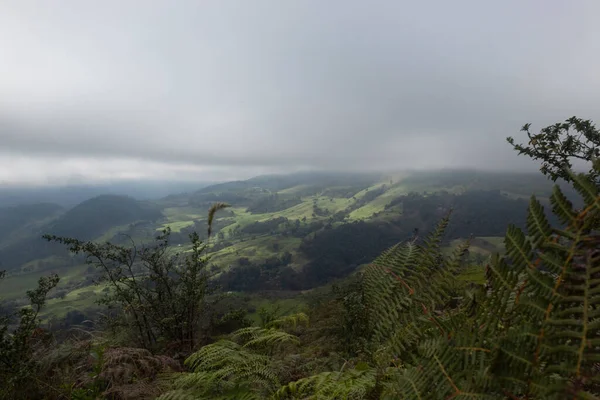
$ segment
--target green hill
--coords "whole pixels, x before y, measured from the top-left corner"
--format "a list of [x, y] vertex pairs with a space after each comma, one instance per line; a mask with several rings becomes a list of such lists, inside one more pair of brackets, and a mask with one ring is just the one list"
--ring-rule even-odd
[[29, 228], [37, 226], [46, 221], [59, 215], [63, 210], [61, 206], [50, 203], [42, 203], [36, 204], [22, 205], [0, 208], [0, 243], [14, 235], [19, 231], [25, 231]]
[[47, 233], [62, 236], [75, 237], [82, 240], [91, 240], [100, 236], [113, 227], [131, 223], [142, 220], [153, 221], [159, 219], [162, 215], [159, 209], [150, 203], [144, 203], [127, 196], [109, 195], [102, 195], [83, 202], [67, 212], [47, 227]]

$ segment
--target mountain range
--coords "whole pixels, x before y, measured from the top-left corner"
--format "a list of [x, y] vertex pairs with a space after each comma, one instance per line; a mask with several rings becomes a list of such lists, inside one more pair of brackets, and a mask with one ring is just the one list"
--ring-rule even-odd
[[[214, 202], [225, 202], [231, 206], [216, 215], [208, 249], [218, 282], [229, 290], [250, 292], [260, 290], [296, 291], [314, 288], [350, 274], [387, 247], [428, 229], [441, 217], [452, 210], [455, 216], [448, 230], [446, 245], [450, 248], [456, 240], [473, 236], [472, 257], [483, 257], [503, 247], [497, 238], [503, 234], [509, 222], [521, 227], [525, 224], [526, 200], [533, 192], [544, 202], [549, 195], [553, 184], [542, 176], [474, 171], [432, 171], [427, 172], [372, 173], [366, 174], [319, 172], [261, 176], [246, 180], [198, 186], [185, 192], [149, 199], [146, 192], [130, 189], [128, 194], [97, 194], [102, 188], [77, 191], [71, 196], [57, 188], [17, 205], [0, 207], [0, 268], [8, 270], [6, 297], [15, 299], [39, 277], [50, 272], [57, 272], [63, 277], [60, 284], [61, 298], [51, 299], [49, 310], [61, 314], [73, 309], [89, 307], [98, 290], [91, 285], [92, 272], [83, 260], [68, 254], [64, 248], [44, 241], [41, 235], [48, 234], [102, 242], [148, 244], [162, 230], [169, 227], [171, 231], [170, 243], [174, 251], [187, 251], [189, 247], [188, 235], [195, 230], [206, 240], [207, 211]], [[47, 202], [50, 193], [62, 193], [58, 203]], [[0, 192], [0, 204], [7, 204], [7, 198]]]

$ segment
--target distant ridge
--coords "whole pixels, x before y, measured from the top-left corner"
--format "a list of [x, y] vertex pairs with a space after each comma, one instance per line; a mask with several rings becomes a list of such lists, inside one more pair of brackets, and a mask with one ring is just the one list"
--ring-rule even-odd
[[68, 211], [48, 227], [48, 233], [63, 236], [75, 237], [84, 240], [92, 240], [99, 236], [112, 227], [131, 223], [140, 220], [153, 221], [163, 216], [160, 210], [153, 205], [138, 201], [131, 197], [115, 195], [101, 195], [85, 201]]
[[100, 195], [108, 194], [129, 196], [139, 200], [150, 200], [163, 198], [176, 193], [193, 192], [212, 183], [213, 182], [183, 182], [161, 181], [123, 181], [109, 184], [89, 184], [57, 186], [0, 186], [0, 207], [12, 206], [26, 204], [55, 203], [63, 207], [72, 207], [84, 201]]

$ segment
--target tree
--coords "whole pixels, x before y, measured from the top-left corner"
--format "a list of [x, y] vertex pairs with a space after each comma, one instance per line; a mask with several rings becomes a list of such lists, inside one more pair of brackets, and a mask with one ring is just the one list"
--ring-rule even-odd
[[[561, 178], [568, 182], [572, 180], [572, 176], [568, 171], [573, 168], [573, 159], [587, 164], [596, 163], [600, 156], [600, 133], [591, 120], [584, 120], [573, 116], [562, 123], [557, 123], [544, 128], [538, 134], [531, 134], [530, 129], [531, 124], [525, 124], [520, 131], [527, 133], [529, 140], [528, 144], [515, 144], [514, 138], [508, 136], [507, 140], [518, 152], [534, 159], [542, 161], [541, 172], [554, 181]], [[597, 181], [599, 177], [597, 169], [590, 165], [588, 175]]]
[[203, 255], [206, 247], [200, 240], [197, 232], [190, 235], [192, 250], [188, 256], [173, 255], [169, 250], [169, 241], [170, 229], [166, 228], [156, 239], [156, 245], [138, 249], [134, 243], [129, 247], [106, 243], [85, 242], [75, 239], [46, 235], [45, 239], [66, 245], [72, 253], [85, 255], [87, 263], [92, 264], [101, 271], [101, 277], [97, 283], [107, 284], [110, 290], [99, 302], [110, 307], [116, 307], [124, 312], [125, 320], [134, 328], [140, 345], [146, 348], [154, 348], [159, 342], [176, 343], [192, 350], [198, 337], [201, 319], [206, 316], [208, 304], [207, 297], [214, 292], [214, 288], [208, 285], [208, 258]]
[[308, 325], [308, 318], [303, 312], [278, 318], [272, 318], [261, 327], [247, 327], [236, 331], [229, 337], [203, 347], [186, 359], [185, 364], [192, 371], [176, 375], [172, 385], [172, 390], [158, 398], [164, 400], [187, 399], [264, 399], [273, 398], [277, 389], [281, 387], [280, 378], [285, 375], [285, 370], [277, 361], [276, 354], [283, 350], [296, 348], [300, 343], [297, 336], [286, 331]]
[[[39, 326], [39, 313], [45, 304], [48, 293], [59, 283], [59, 278], [55, 273], [47, 277], [41, 277], [38, 282], [38, 286], [35, 290], [31, 290], [26, 293], [30, 306], [19, 309], [16, 313], [0, 316], [0, 398], [31, 398], [41, 394], [36, 394], [38, 365], [35, 355], [36, 351], [43, 345], [47, 337], [45, 333]], [[15, 317], [17, 320], [15, 329], [10, 329]], [[0, 271], [0, 281], [5, 277], [5, 271]]]
[[[60, 243], [66, 245], [72, 253], [85, 255], [87, 263], [93, 265], [101, 271], [101, 279], [96, 283], [105, 283], [110, 289], [99, 302], [110, 307], [115, 307], [120, 311], [124, 321], [132, 328], [139, 345], [149, 350], [165, 344], [190, 351], [194, 349], [197, 342], [201, 337], [203, 327], [208, 329], [205, 322], [212, 320], [211, 310], [219, 297], [210, 298], [216, 291], [215, 285], [209, 285], [209, 259], [205, 254], [207, 246], [201, 242], [198, 234], [194, 232], [189, 235], [192, 246], [191, 250], [187, 255], [173, 254], [169, 247], [170, 228], [166, 228], [156, 239], [156, 243], [152, 246], [138, 248], [132, 240], [130, 247], [109, 243], [99, 244], [91, 241], [85, 242], [77, 239], [45, 235], [46, 240]], [[228, 205], [218, 202], [209, 211], [208, 232], [210, 236], [214, 213]]]

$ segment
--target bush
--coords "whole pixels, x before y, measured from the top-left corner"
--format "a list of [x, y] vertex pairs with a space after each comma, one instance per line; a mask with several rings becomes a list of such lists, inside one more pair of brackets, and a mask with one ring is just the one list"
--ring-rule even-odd
[[[45, 304], [48, 293], [59, 283], [59, 277], [55, 274], [39, 279], [38, 286], [35, 290], [27, 291], [27, 297], [30, 303], [30, 307], [23, 307], [16, 312], [0, 316], [0, 398], [30, 398], [39, 395], [42, 388], [39, 387], [37, 375], [40, 369], [38, 361], [39, 353], [47, 348], [49, 336], [44, 330], [40, 328], [38, 315]], [[5, 277], [5, 272], [0, 272], [0, 281]]]

